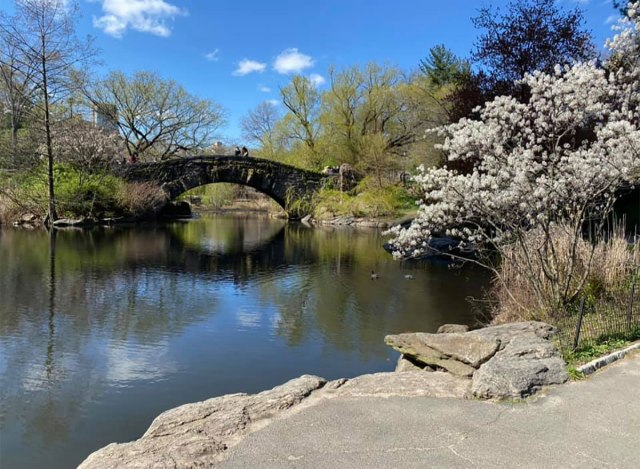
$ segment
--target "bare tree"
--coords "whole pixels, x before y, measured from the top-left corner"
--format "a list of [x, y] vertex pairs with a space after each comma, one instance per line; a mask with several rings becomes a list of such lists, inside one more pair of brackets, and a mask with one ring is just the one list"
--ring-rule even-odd
[[24, 122], [27, 113], [33, 102], [35, 91], [32, 84], [33, 76], [35, 71], [34, 67], [27, 67], [21, 66], [27, 59], [14, 42], [12, 36], [8, 34], [6, 28], [0, 27], [0, 101], [4, 111], [10, 115], [11, 135], [11, 158], [15, 160], [17, 153], [18, 130]]
[[116, 123], [125, 140], [129, 156], [135, 161], [140, 158], [151, 160], [159, 160], [203, 150], [211, 145], [216, 137], [216, 132], [225, 122], [225, 112], [222, 106], [212, 101], [195, 97], [174, 81], [164, 80], [155, 73], [147, 72], [138, 72], [130, 78], [120, 72], [113, 72], [89, 91], [89, 97], [96, 106], [114, 106]]
[[268, 101], [264, 101], [250, 111], [242, 120], [241, 125], [243, 136], [245, 139], [259, 146], [264, 154], [271, 159], [275, 159], [280, 145], [277, 141], [275, 126], [280, 117], [277, 107], [272, 103]]
[[81, 84], [72, 78], [70, 72], [75, 68], [83, 68], [96, 55], [90, 40], [80, 41], [75, 34], [75, 20], [78, 16], [78, 5], [70, 0], [15, 0], [15, 17], [9, 18], [4, 15], [0, 20], [0, 29], [16, 49], [16, 61], [10, 68], [30, 78], [30, 84], [36, 92], [40, 101], [37, 103], [42, 113], [48, 171], [49, 206], [48, 213], [51, 222], [57, 218], [53, 175], [54, 155], [51, 126], [52, 115], [51, 110], [54, 104], [63, 100]]

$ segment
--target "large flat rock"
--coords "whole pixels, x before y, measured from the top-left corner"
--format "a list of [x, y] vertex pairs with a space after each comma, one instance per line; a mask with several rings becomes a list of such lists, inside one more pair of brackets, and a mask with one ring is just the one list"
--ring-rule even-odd
[[470, 396], [471, 381], [445, 372], [422, 372], [400, 373], [396, 372], [378, 373], [360, 376], [349, 380], [335, 391], [331, 391], [332, 395], [338, 397], [388, 397], [392, 396], [415, 397], [462, 398], [466, 398]]
[[465, 333], [428, 334], [424, 333], [418, 333], [418, 337], [430, 347], [449, 357], [453, 358], [471, 366], [477, 368], [495, 354], [500, 345], [500, 341], [495, 338], [472, 335]]
[[216, 463], [218, 456], [242, 437], [258, 428], [265, 422], [299, 403], [315, 390], [321, 388], [326, 382], [323, 378], [305, 375], [272, 389], [255, 395], [237, 394], [228, 395], [178, 407], [162, 414], [155, 419], [147, 431], [140, 439], [130, 443], [108, 445], [90, 455], [78, 468], [85, 469], [93, 468], [97, 469], [116, 468], [120, 469], [155, 468], [153, 469], [211, 467]]
[[542, 322], [532, 321], [512, 323], [487, 327], [469, 332], [467, 335], [482, 337], [486, 339], [496, 339], [501, 341], [501, 349], [515, 337], [524, 334], [533, 334], [543, 339], [550, 339], [556, 333], [557, 329], [553, 326]]
[[406, 333], [402, 334], [385, 336], [385, 341], [387, 345], [421, 363], [443, 368], [450, 372], [460, 376], [471, 376], [476, 368], [493, 356], [498, 349], [501, 343], [498, 339], [463, 333], [431, 334], [423, 333]]

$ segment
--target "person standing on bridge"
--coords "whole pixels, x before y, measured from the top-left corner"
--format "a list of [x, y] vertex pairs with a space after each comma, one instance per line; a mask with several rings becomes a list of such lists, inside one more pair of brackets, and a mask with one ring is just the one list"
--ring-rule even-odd
[[236, 146], [235, 148], [234, 155], [237, 156], [241, 156], [241, 150], [239, 146]]
[[244, 146], [242, 147], [241, 156], [246, 157], [250, 156], [249, 155], [249, 153], [247, 147]]

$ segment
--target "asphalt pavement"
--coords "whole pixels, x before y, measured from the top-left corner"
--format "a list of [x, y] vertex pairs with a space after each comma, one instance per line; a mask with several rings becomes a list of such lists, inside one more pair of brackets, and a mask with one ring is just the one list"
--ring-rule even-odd
[[339, 397], [324, 399], [297, 412], [272, 422], [264, 428], [250, 435], [225, 453], [225, 459], [217, 467], [226, 469], [239, 468], [496, 468], [640, 468], [640, 352], [609, 366], [586, 379], [549, 389], [533, 399], [518, 403], [497, 403], [477, 401], [420, 397]]

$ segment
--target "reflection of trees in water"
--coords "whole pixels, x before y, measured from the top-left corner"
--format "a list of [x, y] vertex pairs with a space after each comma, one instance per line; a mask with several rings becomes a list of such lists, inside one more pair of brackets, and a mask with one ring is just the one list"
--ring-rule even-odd
[[[260, 288], [264, 301], [275, 303], [281, 311], [276, 330], [292, 345], [299, 345], [320, 331], [327, 347], [343, 350], [355, 350], [365, 357], [370, 357], [373, 350], [384, 355], [385, 349], [380, 346], [385, 334], [413, 330], [433, 331], [442, 323], [455, 321], [472, 322], [471, 311], [466, 299], [468, 295], [478, 295], [483, 282], [476, 282], [477, 274], [472, 271], [453, 271], [441, 266], [428, 266], [421, 263], [397, 264], [380, 248], [382, 240], [378, 233], [371, 231], [366, 234], [343, 229], [308, 229], [300, 225], [291, 225], [286, 228], [285, 262], [309, 264], [304, 268], [298, 268], [281, 277], [275, 277], [268, 282], [260, 283]], [[371, 280], [372, 269], [380, 274], [380, 280]], [[414, 280], [405, 279], [404, 274], [411, 272]]]
[[206, 254], [221, 255], [241, 255], [245, 253], [256, 251], [269, 244], [276, 235], [283, 230], [287, 222], [280, 220], [274, 220], [259, 216], [245, 215], [213, 217], [202, 223], [190, 223], [180, 226], [174, 225], [172, 233], [186, 247]]
[[[1, 381], [13, 385], [4, 387], [0, 400], [5, 411], [5, 422], [15, 422], [11, 431], [14, 439], [21, 440], [20, 432], [47, 445], [66, 440], [82, 413], [81, 408], [104, 391], [109, 380], [156, 379], [167, 372], [171, 360], [165, 354], [167, 335], [177, 334], [182, 328], [210, 314], [216, 300], [194, 288], [194, 279], [184, 278], [178, 273], [169, 273], [157, 269], [154, 263], [162, 260], [170, 241], [163, 230], [140, 231], [136, 237], [125, 231], [103, 235], [94, 233], [52, 232], [51, 238], [44, 232], [4, 232], [0, 242], [0, 345], [4, 355]], [[21, 421], [22, 431], [14, 426]]]
[[[464, 279], [465, 275], [434, 266], [405, 265], [417, 279], [407, 282], [398, 266], [379, 246], [382, 242], [378, 234], [336, 229], [321, 230], [260, 220], [215, 220], [146, 229], [59, 233], [57, 241], [58, 292], [66, 298], [60, 314], [71, 322], [70, 329], [81, 333], [98, 328], [121, 341], [132, 337], [147, 342], [176, 331], [213, 310], [207, 282], [230, 280], [239, 285], [250, 285], [255, 279], [263, 298], [278, 305], [281, 312], [278, 328], [291, 344], [301, 343], [308, 332], [317, 329], [336, 347], [348, 349], [359, 343], [365, 350], [368, 343], [380, 341], [379, 330], [394, 332], [411, 328], [430, 330], [452, 319], [447, 313], [460, 316], [459, 310], [468, 309], [465, 298], [475, 287]], [[48, 300], [39, 285], [46, 284], [49, 273], [43, 268], [47, 254], [46, 237], [23, 232], [27, 237], [7, 241], [11, 248], [0, 249], [0, 266], [12, 265], [0, 284], [0, 297], [7, 298], [0, 305], [0, 334], [18, 331], [20, 322], [38, 323], [39, 313]], [[202, 249], [198, 239], [216, 237], [227, 240], [243, 230], [248, 231], [252, 249], [244, 250], [226, 241], [227, 250]], [[370, 280], [371, 269], [381, 274], [379, 282]], [[78, 334], [70, 333], [69, 341]], [[10, 233], [0, 240], [6, 242]]]
[[[215, 219], [174, 225], [88, 231], [61, 231], [51, 240], [45, 232], [0, 231], [0, 344], [5, 356], [1, 380], [12, 383], [0, 398], [8, 410], [5, 421], [21, 420], [25, 430], [46, 442], [66, 439], [83, 416], [83, 407], [99, 399], [109, 386], [137, 380], [156, 380], [176, 370], [170, 354], [170, 338], [181, 334], [186, 327], [218, 312], [217, 295], [225, 295], [227, 286], [253, 298], [248, 302], [262, 309], [255, 314], [271, 314], [274, 331], [292, 347], [318, 340], [326, 351], [353, 351], [365, 359], [386, 353], [382, 340], [384, 334], [412, 330], [434, 330], [440, 323], [460, 321], [468, 310], [464, 297], [478, 287], [468, 272], [452, 272], [440, 267], [396, 263], [382, 249], [379, 234], [336, 229], [314, 229], [269, 220]], [[380, 272], [381, 280], [371, 281], [370, 270]], [[404, 280], [404, 273], [414, 274], [414, 281]]]

